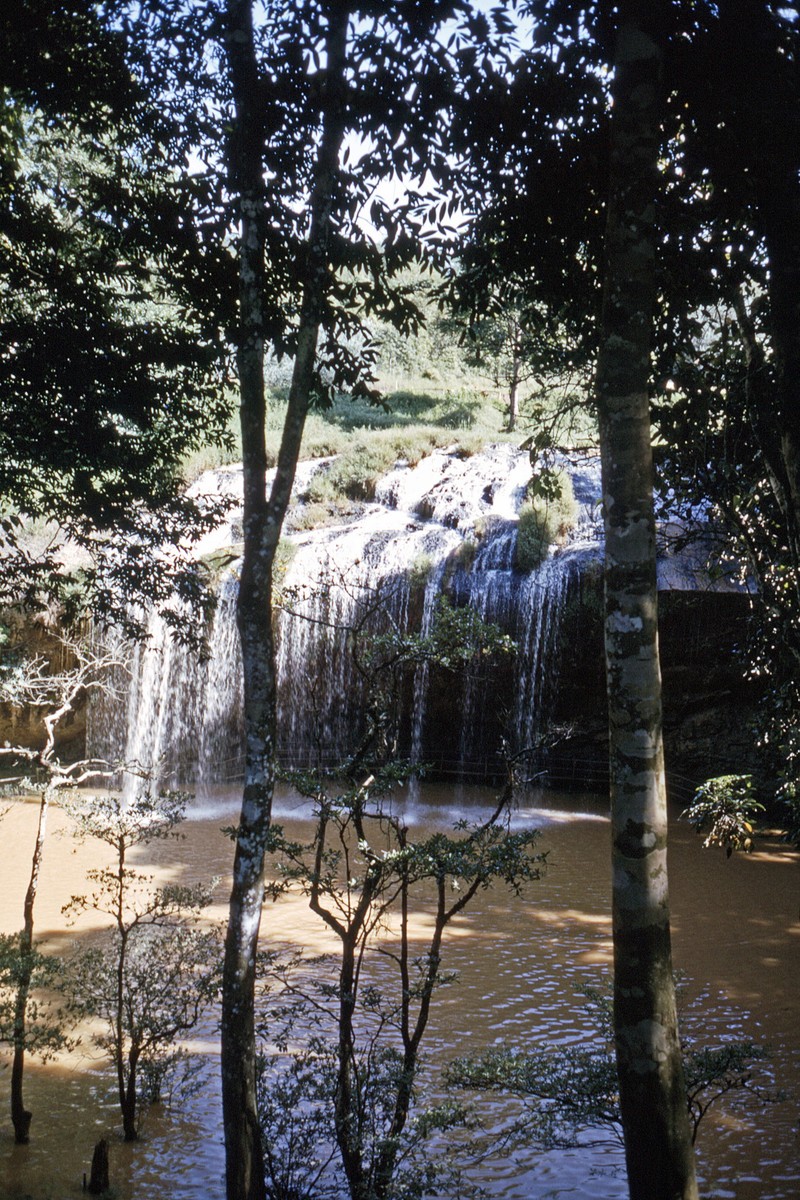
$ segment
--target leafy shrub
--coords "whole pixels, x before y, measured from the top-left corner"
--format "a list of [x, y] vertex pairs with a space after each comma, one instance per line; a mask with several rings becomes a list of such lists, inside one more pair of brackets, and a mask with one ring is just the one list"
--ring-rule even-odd
[[693, 802], [680, 816], [691, 822], [697, 832], [708, 830], [703, 845], [707, 848], [713, 845], [724, 848], [728, 857], [736, 850], [750, 851], [752, 847], [753, 829], [754, 823], [765, 807], [753, 797], [753, 780], [751, 775], [725, 775], [710, 779], [697, 788]]
[[294, 533], [323, 528], [328, 525], [341, 523], [345, 519], [353, 517], [358, 510], [358, 506], [341, 497], [327, 502], [316, 501], [293, 505], [286, 517], [284, 528], [287, 533]]
[[527, 497], [520, 508], [516, 550], [516, 566], [520, 571], [528, 572], [539, 566], [547, 556], [550, 547], [564, 537], [575, 524], [577, 507], [569, 475], [561, 470], [549, 474], [545, 487], [537, 480], [537, 491]]
[[297, 545], [283, 536], [279, 541], [276, 551], [273, 567], [273, 581], [277, 598], [279, 598], [285, 583], [285, 578], [297, 551]]
[[433, 568], [433, 561], [429, 555], [425, 553], [420, 553], [412, 562], [409, 567], [409, 583], [412, 588], [425, 588]]
[[479, 539], [474, 536], [467, 536], [452, 553], [451, 558], [451, 563], [454, 568], [460, 568], [466, 571], [470, 571], [477, 555], [479, 544]]

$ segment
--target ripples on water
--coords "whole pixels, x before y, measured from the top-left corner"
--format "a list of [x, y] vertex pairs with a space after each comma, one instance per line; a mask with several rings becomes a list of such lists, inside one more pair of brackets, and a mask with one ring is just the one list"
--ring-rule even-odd
[[[594, 1035], [580, 989], [600, 983], [610, 964], [608, 828], [602, 804], [594, 797], [535, 796], [515, 813], [514, 825], [532, 824], [542, 831], [541, 848], [549, 851], [546, 874], [517, 901], [498, 889], [481, 895], [455, 923], [445, 953], [444, 968], [458, 972], [458, 982], [438, 996], [426, 1044], [430, 1055], [439, 1061], [501, 1042], [524, 1047], [583, 1044]], [[672, 832], [671, 881], [676, 962], [689, 976], [688, 999], [709, 992], [691, 1031], [710, 1040], [724, 1031], [768, 1040], [775, 1050], [771, 1068], [780, 1083], [798, 1086], [798, 1058], [797, 859], [773, 849], [760, 857], [727, 860], [702, 851], [698, 841], [680, 825]], [[35, 1113], [30, 1147], [13, 1147], [7, 1118], [3, 1126], [1, 1196], [13, 1200], [56, 1200], [77, 1195], [96, 1139], [110, 1134], [112, 1183], [120, 1200], [223, 1200], [223, 1158], [215, 1032], [211, 1023], [196, 1034], [194, 1046], [208, 1058], [208, 1083], [185, 1111], [152, 1110], [145, 1119], [141, 1143], [128, 1147], [119, 1141], [113, 1088], [84, 1050], [57, 1067], [29, 1067], [26, 1099]], [[704, 1195], [739, 1200], [791, 1200], [799, 1194], [796, 1095], [793, 1103], [736, 1111], [702, 1129], [700, 1167]], [[626, 1193], [619, 1150], [613, 1147], [541, 1154], [528, 1151], [484, 1165], [479, 1176], [490, 1195], [505, 1200], [622, 1200]], [[218, 830], [234, 818], [236, 797], [217, 795], [198, 802], [184, 842], [153, 845], [151, 858], [174, 878], [227, 872], [232, 848]], [[420, 832], [488, 816], [493, 795], [484, 789], [424, 786], [419, 800], [398, 807], [408, 825]], [[72, 855], [70, 841], [50, 838], [41, 886], [38, 922], [40, 934], [61, 930], [60, 905], [79, 885], [86, 854]], [[0, 886], [3, 928], [13, 929], [24, 886], [27, 840], [36, 810], [7, 817], [3, 833], [14, 854]], [[285, 791], [277, 797], [275, 816], [292, 836], [308, 837], [308, 804]], [[493, 1122], [508, 1120], [517, 1109], [513, 1100], [493, 1099], [488, 1103]], [[265, 909], [265, 936], [286, 928], [278, 905]]]

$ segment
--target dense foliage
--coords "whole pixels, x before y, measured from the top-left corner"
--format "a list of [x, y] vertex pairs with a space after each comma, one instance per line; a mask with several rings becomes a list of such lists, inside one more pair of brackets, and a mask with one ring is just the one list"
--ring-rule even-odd
[[53, 592], [64, 600], [67, 577], [80, 570], [86, 597], [102, 608], [121, 612], [120, 595], [166, 598], [177, 583], [185, 596], [197, 598], [197, 581], [186, 561], [161, 559], [158, 574], [146, 567], [165, 540], [174, 542], [208, 526], [212, 514], [182, 494], [181, 460], [192, 447], [226, 436], [228, 406], [223, 387], [225, 364], [219, 329], [233, 263], [223, 246], [204, 247], [194, 222], [197, 183], [178, 174], [168, 156], [153, 103], [132, 81], [121, 34], [109, 35], [93, 5], [79, 3], [54, 13], [51, 5], [27, 4], [21, 29], [5, 20], [0, 28], [0, 325], [3, 347], [0, 353], [0, 486], [4, 567], [0, 601], [39, 603]]

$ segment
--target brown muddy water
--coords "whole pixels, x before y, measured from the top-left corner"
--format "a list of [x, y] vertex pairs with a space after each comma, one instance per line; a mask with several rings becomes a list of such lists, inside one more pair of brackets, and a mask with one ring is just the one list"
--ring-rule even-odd
[[[687, 977], [685, 1029], [700, 1040], [740, 1033], [771, 1046], [772, 1058], [758, 1078], [766, 1087], [776, 1082], [791, 1093], [784, 1103], [728, 1105], [702, 1126], [698, 1148], [702, 1195], [737, 1200], [793, 1200], [800, 1195], [800, 1138], [798, 1128], [800, 1017], [800, 859], [777, 842], [763, 841], [751, 856], [731, 858], [704, 850], [689, 828], [673, 824], [670, 869], [675, 965]], [[445, 950], [444, 968], [458, 972], [458, 983], [439, 994], [427, 1044], [436, 1063], [501, 1041], [519, 1046], [582, 1044], [594, 1035], [580, 988], [602, 984], [610, 965], [608, 823], [597, 797], [545, 793], [526, 797], [515, 820], [536, 825], [549, 855], [546, 875], [517, 900], [498, 890], [481, 895], [455, 926]], [[111, 1179], [119, 1200], [224, 1200], [216, 1031], [211, 1020], [190, 1045], [209, 1066], [205, 1087], [182, 1109], [153, 1108], [144, 1118], [140, 1143], [128, 1147], [120, 1140], [111, 1076], [87, 1043], [50, 1066], [28, 1065], [26, 1103], [35, 1112], [30, 1146], [14, 1146], [8, 1114], [8, 1058], [0, 1065], [0, 1196], [13, 1200], [66, 1200], [79, 1196], [94, 1144], [103, 1134], [111, 1139]], [[587, 1147], [544, 1154], [529, 1150], [484, 1163], [475, 1174], [491, 1196], [512, 1200], [621, 1200], [627, 1194], [618, 1149]], [[233, 819], [238, 798], [231, 794], [196, 803], [182, 842], [156, 843], [136, 863], [175, 881], [222, 876], [215, 916], [223, 919], [232, 844], [219, 830]], [[77, 846], [64, 829], [65, 819], [58, 809], [52, 813], [37, 907], [37, 932], [50, 949], [62, 952], [92, 935], [99, 921], [86, 918], [66, 929], [60, 908], [73, 893], [85, 890], [84, 871], [100, 861], [99, 842]], [[3, 870], [0, 879], [0, 929], [18, 928], [35, 828], [36, 805], [15, 803], [2, 821]], [[407, 809], [408, 823], [424, 829], [450, 826], [461, 815], [480, 815], [491, 799], [486, 790], [427, 786]], [[264, 942], [297, 942], [318, 950], [333, 948], [298, 898], [266, 907]], [[302, 802], [285, 793], [278, 803], [278, 819], [299, 838], [309, 833]], [[484, 1120], [503, 1122], [514, 1108], [507, 1100], [482, 1101]]]

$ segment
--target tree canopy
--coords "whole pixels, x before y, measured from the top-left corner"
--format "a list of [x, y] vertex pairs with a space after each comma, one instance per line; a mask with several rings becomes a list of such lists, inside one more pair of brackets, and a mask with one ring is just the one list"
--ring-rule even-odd
[[[209, 524], [202, 505], [183, 496], [182, 459], [204, 441], [225, 439], [229, 414], [222, 321], [233, 266], [226, 247], [205, 248], [194, 223], [197, 184], [177, 171], [165, 152], [153, 102], [137, 86], [124, 56], [124, 40], [100, 24], [94, 6], [77, 4], [55, 14], [50, 5], [27, 5], [21, 31], [7, 19], [0, 28], [2, 111], [0, 134], [0, 367], [0, 494], [3, 498], [4, 602], [39, 599], [66, 584], [65, 545], [90, 552], [78, 558], [85, 584], [103, 607], [120, 609], [118, 593], [165, 597], [178, 580], [192, 593], [191, 574], [162, 562], [163, 581], [141, 568], [161, 544]], [[41, 535], [31, 542], [31, 524]]]

